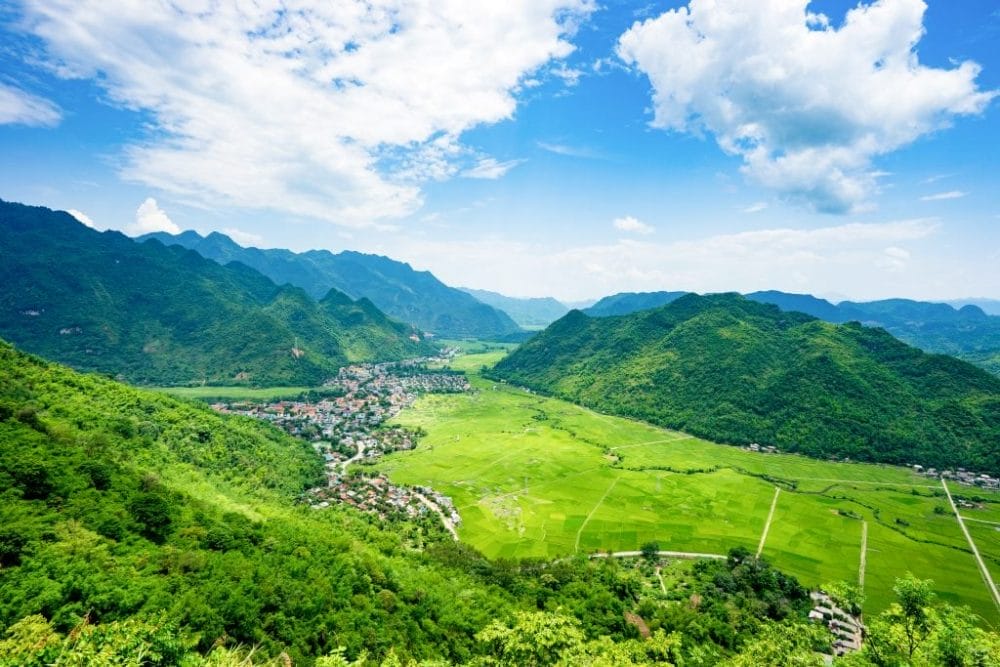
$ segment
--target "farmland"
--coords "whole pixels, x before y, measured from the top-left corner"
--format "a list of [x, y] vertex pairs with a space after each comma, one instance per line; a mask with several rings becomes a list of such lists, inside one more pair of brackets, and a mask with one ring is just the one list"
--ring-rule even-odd
[[[891, 602], [893, 580], [906, 572], [934, 580], [937, 593], [946, 600], [969, 605], [992, 626], [1000, 617], [938, 480], [920, 476], [900, 467], [820, 461], [793, 455], [755, 453], [625, 419], [602, 415], [560, 400], [544, 397], [475, 376], [476, 369], [495, 362], [502, 353], [494, 351], [458, 357], [455, 366], [469, 372], [476, 393], [452, 396], [425, 396], [395, 419], [398, 424], [426, 429], [427, 435], [415, 450], [391, 455], [378, 465], [397, 483], [429, 485], [453, 499], [463, 520], [459, 537], [492, 558], [555, 557], [600, 551], [634, 550], [651, 541], [665, 550], [721, 554], [738, 545], [756, 552], [772, 505], [775, 509], [761, 554], [812, 587], [834, 580], [859, 581], [864, 533], [866, 537], [864, 585], [869, 613], [883, 609]], [[989, 570], [1000, 573], [1000, 525], [982, 522], [1000, 520], [1000, 496], [987, 496], [985, 508], [961, 510]], [[971, 495], [969, 488], [953, 486], [952, 493]]]

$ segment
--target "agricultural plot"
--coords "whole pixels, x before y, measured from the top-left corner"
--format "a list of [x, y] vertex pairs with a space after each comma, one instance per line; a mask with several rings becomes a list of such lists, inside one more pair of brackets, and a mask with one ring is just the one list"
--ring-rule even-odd
[[[491, 557], [559, 557], [579, 553], [635, 550], [654, 540], [663, 550], [723, 554], [736, 545], [757, 551], [773, 501], [774, 512], [761, 555], [813, 587], [834, 580], [858, 581], [862, 557], [862, 533], [867, 531], [864, 584], [868, 612], [880, 611], [892, 601], [894, 580], [906, 572], [935, 580], [935, 588], [944, 599], [968, 605], [990, 625], [1000, 622], [999, 614], [939, 483], [899, 467], [824, 462], [793, 455], [755, 453], [625, 419], [598, 414], [575, 405], [482, 379], [473, 372], [496, 359], [497, 350], [458, 358], [458, 366], [472, 372], [473, 394], [423, 397], [396, 418], [399, 424], [426, 429], [427, 435], [415, 450], [393, 454], [377, 464], [397, 483], [429, 485], [453, 498], [462, 518], [459, 536]], [[1000, 567], [1000, 524], [967, 522], [984, 558], [996, 574]], [[1000, 504], [986, 503], [976, 516], [1000, 517]]]
[[314, 390], [323, 391], [323, 387], [267, 387], [261, 388], [241, 386], [198, 386], [196, 387], [172, 387], [152, 388], [176, 397], [201, 400], [258, 400], [262, 401], [292, 399], [304, 393]]

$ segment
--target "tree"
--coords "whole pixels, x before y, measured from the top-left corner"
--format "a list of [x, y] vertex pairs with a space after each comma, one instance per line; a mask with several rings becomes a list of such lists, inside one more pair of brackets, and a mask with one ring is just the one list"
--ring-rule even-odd
[[656, 560], [658, 558], [659, 544], [655, 542], [648, 542], [642, 545], [641, 549], [642, 557], [651, 562]]
[[506, 667], [538, 667], [557, 664], [565, 652], [579, 649], [583, 643], [583, 633], [577, 620], [559, 613], [541, 612], [515, 612], [513, 626], [495, 621], [477, 634], [477, 640], [486, 645], [495, 665]]

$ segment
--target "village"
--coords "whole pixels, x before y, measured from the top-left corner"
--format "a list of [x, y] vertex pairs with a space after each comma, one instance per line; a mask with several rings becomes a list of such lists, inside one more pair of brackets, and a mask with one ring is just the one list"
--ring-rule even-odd
[[422, 433], [397, 426], [386, 426], [385, 422], [413, 403], [421, 394], [468, 392], [471, 388], [465, 376], [450, 372], [428, 370], [428, 363], [446, 360], [455, 351], [445, 350], [444, 358], [417, 359], [400, 362], [352, 365], [340, 369], [337, 376], [324, 383], [326, 397], [315, 402], [286, 400], [262, 403], [248, 401], [217, 403], [212, 406], [218, 412], [243, 415], [270, 422], [290, 434], [309, 441], [325, 461], [326, 485], [310, 489], [305, 495], [310, 506], [319, 509], [342, 503], [376, 515], [381, 519], [403, 516], [413, 518], [436, 513], [453, 537], [461, 520], [450, 498], [427, 487], [406, 487], [392, 484], [386, 476], [348, 468], [353, 464], [366, 464], [389, 452], [413, 449]]
[[915, 473], [929, 477], [955, 481], [956, 483], [968, 486], [975, 486], [987, 489], [1000, 489], [1000, 479], [985, 473], [978, 473], [966, 470], [965, 468], [959, 468], [956, 470], [945, 470], [939, 471], [932, 467], [926, 469], [920, 465], [913, 465], [912, 468]]

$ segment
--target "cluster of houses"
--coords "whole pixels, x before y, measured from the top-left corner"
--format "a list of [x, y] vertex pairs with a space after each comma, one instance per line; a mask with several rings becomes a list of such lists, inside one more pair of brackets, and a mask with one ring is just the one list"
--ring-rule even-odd
[[809, 613], [809, 619], [826, 625], [835, 638], [831, 648], [836, 656], [841, 656], [849, 652], [858, 651], [861, 647], [864, 631], [864, 627], [859, 618], [838, 606], [826, 593], [815, 591], [810, 594], [814, 607]]
[[988, 489], [1000, 489], [1000, 479], [985, 473], [978, 473], [959, 468], [956, 470], [945, 470], [939, 471], [933, 467], [925, 469], [922, 465], [913, 465], [912, 468], [915, 473], [930, 477], [952, 480], [960, 484], [968, 486], [975, 486]]
[[307, 494], [311, 506], [318, 509], [340, 502], [375, 514], [384, 519], [390, 516], [418, 517], [432, 511], [439, 513], [446, 526], [452, 531], [461, 521], [451, 499], [428, 488], [396, 486], [383, 476], [347, 470], [351, 464], [370, 462], [386, 453], [411, 449], [416, 446], [417, 433], [399, 426], [386, 426], [385, 422], [413, 403], [419, 395], [427, 393], [454, 393], [470, 391], [471, 387], [463, 374], [427, 372], [426, 362], [442, 360], [416, 359], [402, 362], [374, 364], [357, 364], [340, 369], [338, 375], [323, 384], [339, 396], [314, 402], [294, 401], [218, 403], [212, 406], [219, 412], [240, 414], [268, 421], [293, 435], [309, 440], [325, 461], [326, 485], [312, 489]]
[[754, 452], [759, 453], [778, 453], [779, 451], [777, 447], [768, 445], [761, 445], [758, 443], [752, 443], [742, 449], [746, 451]]

